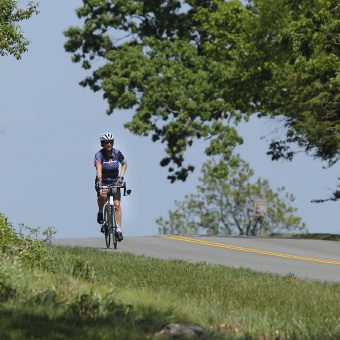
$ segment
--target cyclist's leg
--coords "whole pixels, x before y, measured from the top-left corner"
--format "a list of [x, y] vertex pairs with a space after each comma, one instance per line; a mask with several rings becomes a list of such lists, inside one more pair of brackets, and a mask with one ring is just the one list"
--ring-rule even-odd
[[121, 231], [122, 215], [121, 205], [120, 203], [121, 197], [121, 193], [119, 188], [116, 193], [113, 197], [114, 203], [115, 211], [117, 226], [117, 237], [119, 242], [123, 240], [123, 236]]
[[115, 206], [116, 221], [119, 227], [121, 227], [122, 215], [122, 213], [120, 204], [121, 198], [121, 192], [119, 188], [117, 188], [117, 191], [113, 194], [114, 208]]
[[98, 195], [98, 205], [99, 211], [103, 211], [103, 208], [105, 204], [106, 200], [106, 194], [102, 194], [104, 195]]
[[121, 227], [122, 216], [122, 212], [120, 202], [119, 200], [115, 200], [114, 203], [115, 210], [116, 216], [116, 220], [119, 227]]
[[103, 223], [103, 208], [105, 204], [106, 200], [106, 193], [98, 193], [97, 198], [98, 196], [97, 204], [98, 202], [98, 207], [97, 222], [99, 223]]
[[116, 219], [117, 227], [117, 238], [120, 243], [123, 239], [122, 231], [121, 230], [122, 212], [120, 202], [119, 200], [115, 200], [114, 203]]

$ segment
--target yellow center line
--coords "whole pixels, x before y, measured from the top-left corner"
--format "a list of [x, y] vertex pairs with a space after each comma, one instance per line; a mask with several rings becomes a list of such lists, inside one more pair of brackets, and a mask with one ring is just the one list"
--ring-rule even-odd
[[160, 237], [177, 240], [182, 241], [199, 244], [217, 247], [230, 249], [248, 252], [256, 253], [266, 255], [281, 257], [285, 258], [289, 258], [307, 261], [319, 262], [322, 263], [335, 264], [340, 265], [340, 261], [332, 261], [306, 257], [292, 255], [259, 250], [255, 249], [240, 247], [229, 245], [201, 240], [194, 239], [186, 237], [178, 236], [166, 236], [160, 235]]

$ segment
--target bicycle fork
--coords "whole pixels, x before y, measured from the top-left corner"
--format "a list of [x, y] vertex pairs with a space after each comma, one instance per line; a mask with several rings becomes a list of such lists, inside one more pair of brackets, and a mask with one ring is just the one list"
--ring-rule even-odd
[[109, 203], [107, 206], [109, 219], [108, 217], [109, 227], [114, 233], [116, 230], [116, 219], [115, 208], [113, 198], [113, 196], [109, 196]]

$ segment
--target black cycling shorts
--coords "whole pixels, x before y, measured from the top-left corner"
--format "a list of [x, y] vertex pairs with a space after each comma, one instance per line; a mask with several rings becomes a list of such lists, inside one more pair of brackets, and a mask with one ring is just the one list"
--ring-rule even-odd
[[[113, 188], [113, 200], [116, 201], [116, 200], [121, 201], [121, 193], [120, 188]], [[108, 190], [104, 189], [103, 190], [103, 194], [106, 194]], [[99, 197], [99, 192], [98, 195]]]

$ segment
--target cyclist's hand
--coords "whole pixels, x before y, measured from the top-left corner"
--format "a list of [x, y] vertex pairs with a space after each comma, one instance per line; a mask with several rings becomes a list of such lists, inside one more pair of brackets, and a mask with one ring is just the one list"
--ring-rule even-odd
[[124, 180], [124, 177], [122, 176], [120, 176], [117, 181], [116, 184], [117, 185], [122, 185]]
[[100, 192], [102, 184], [102, 180], [97, 178], [96, 177], [95, 184], [95, 188], [97, 192]]

